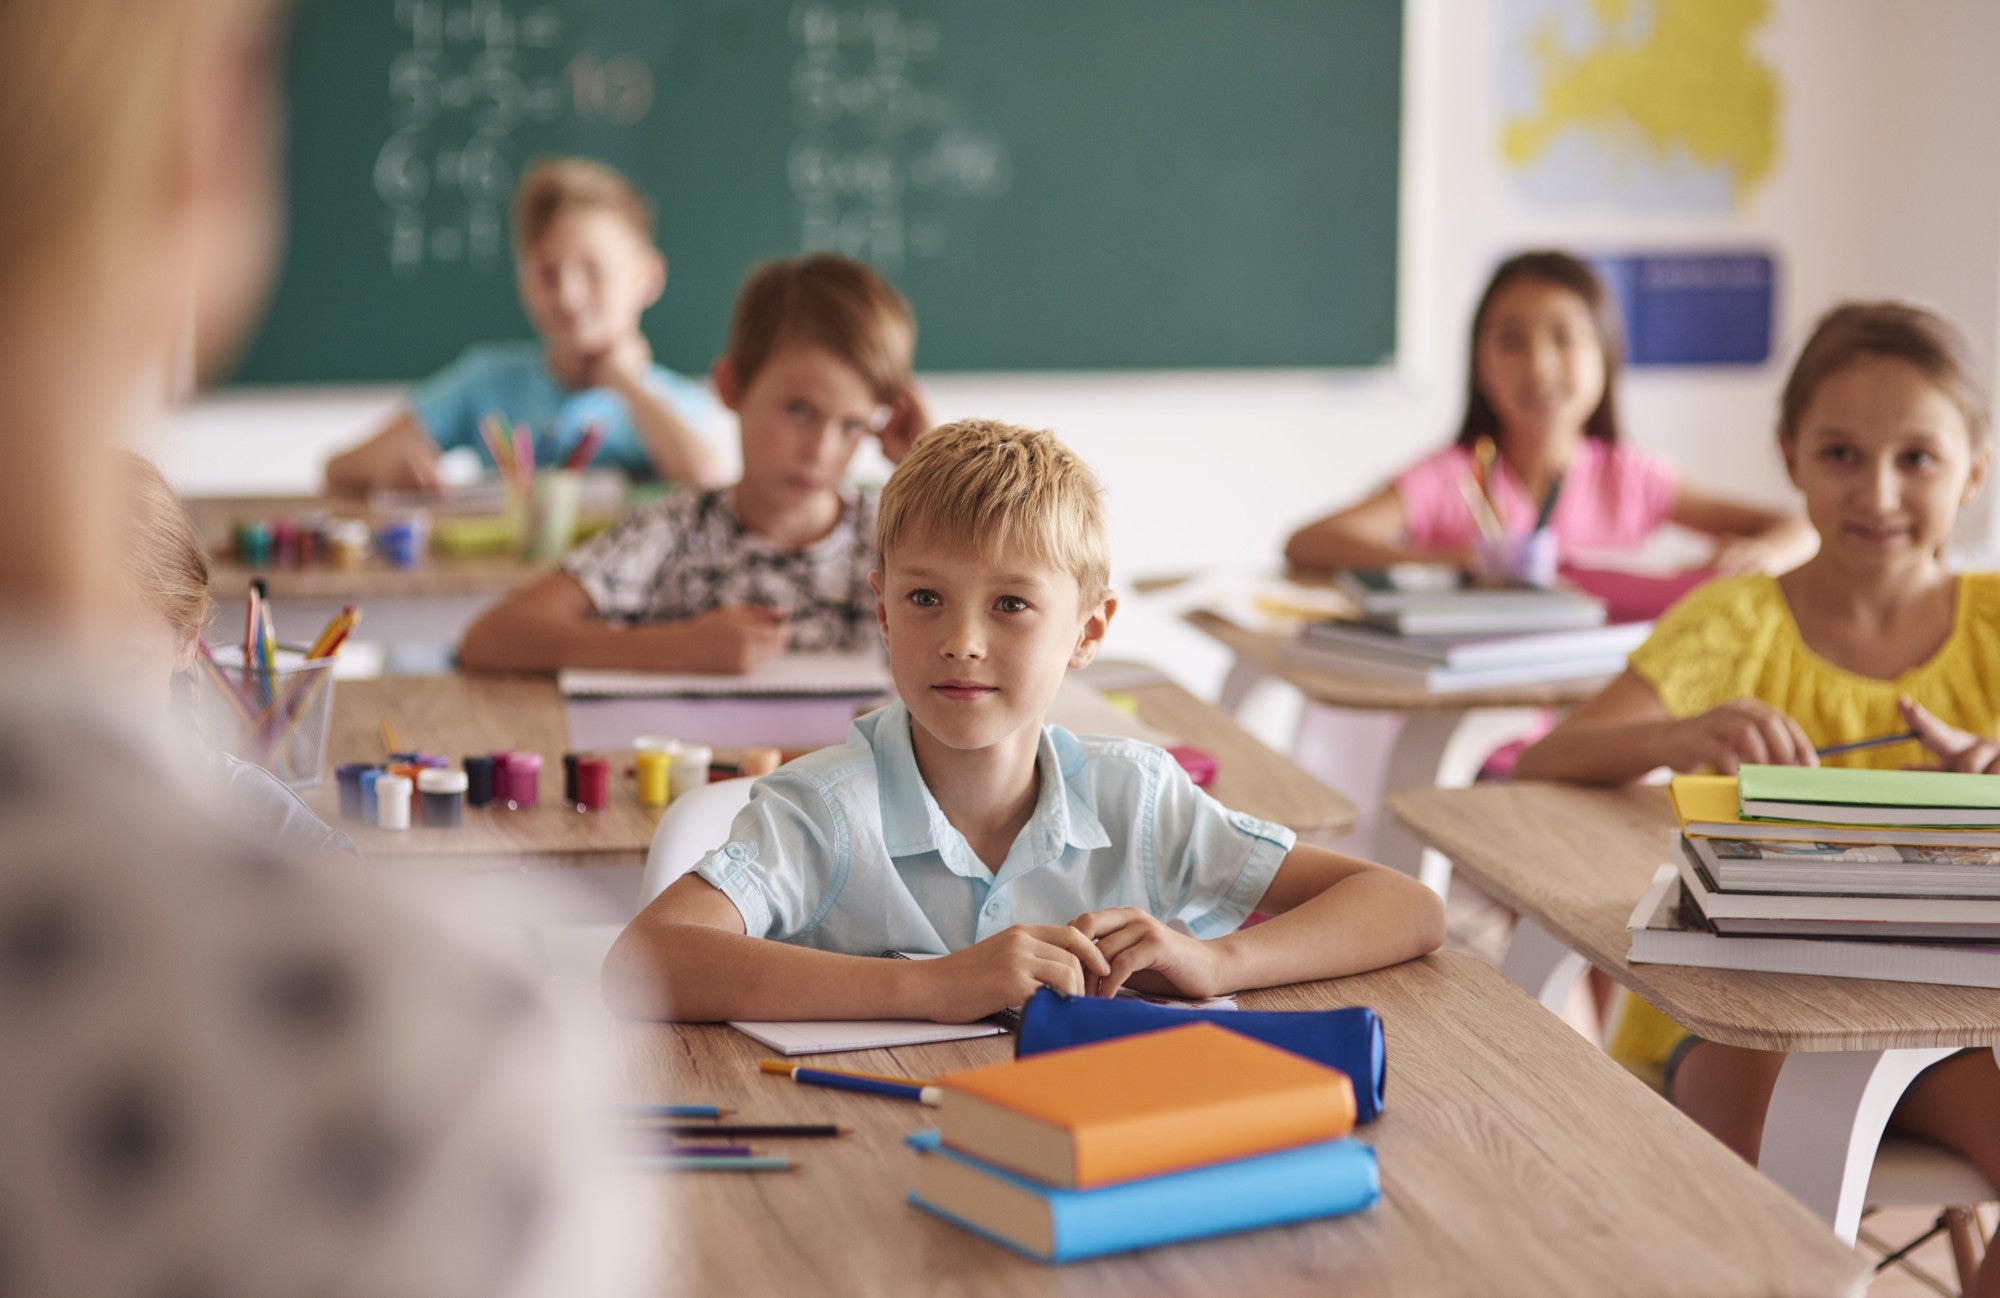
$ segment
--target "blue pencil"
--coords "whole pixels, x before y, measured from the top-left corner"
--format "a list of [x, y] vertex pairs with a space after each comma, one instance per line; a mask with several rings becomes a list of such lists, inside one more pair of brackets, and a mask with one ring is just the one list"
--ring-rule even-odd
[[941, 1092], [937, 1086], [907, 1085], [847, 1073], [809, 1068], [801, 1066], [792, 1069], [790, 1074], [795, 1082], [911, 1100], [934, 1107], [941, 1103]]
[[636, 1104], [623, 1106], [621, 1112], [624, 1116], [637, 1118], [718, 1119], [732, 1115], [735, 1111], [730, 1108], [710, 1105], [662, 1104]]
[[648, 1156], [632, 1160], [636, 1166], [656, 1170], [687, 1171], [773, 1171], [788, 1170], [796, 1165], [790, 1158], [778, 1156], [736, 1157]]

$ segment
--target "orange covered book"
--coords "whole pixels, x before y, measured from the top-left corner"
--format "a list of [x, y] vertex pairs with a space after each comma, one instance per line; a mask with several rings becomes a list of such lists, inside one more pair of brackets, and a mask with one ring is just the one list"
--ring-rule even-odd
[[1143, 1178], [1347, 1136], [1356, 1124], [1353, 1085], [1343, 1073], [1212, 1024], [1198, 1023], [1034, 1056], [1024, 1060], [952, 1074], [941, 1079], [940, 1133], [946, 1146], [1053, 1186], [1084, 1189]]

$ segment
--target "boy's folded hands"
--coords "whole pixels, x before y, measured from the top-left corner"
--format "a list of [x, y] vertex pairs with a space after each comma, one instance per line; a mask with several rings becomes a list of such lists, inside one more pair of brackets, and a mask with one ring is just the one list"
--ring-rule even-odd
[[1109, 975], [1111, 964], [1086, 935], [1074, 927], [1051, 925], [1015, 925], [952, 954], [910, 965], [910, 972], [926, 983], [922, 1017], [942, 1022], [969, 1022], [1024, 1003], [1044, 985], [1069, 995], [1088, 994], [1090, 984]]
[[1149, 913], [1136, 908], [1122, 907], [1089, 912], [1072, 921], [1070, 926], [1092, 940], [1098, 953], [1108, 961], [1108, 971], [1088, 981], [1087, 991], [1092, 995], [1113, 996], [1128, 982], [1139, 990], [1204, 1000], [1223, 993], [1220, 948], [1168, 925]]

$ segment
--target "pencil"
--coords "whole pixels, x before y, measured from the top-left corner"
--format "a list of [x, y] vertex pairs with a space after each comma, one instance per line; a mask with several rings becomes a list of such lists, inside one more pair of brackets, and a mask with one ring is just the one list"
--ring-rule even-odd
[[729, 1116], [736, 1111], [732, 1108], [701, 1104], [636, 1104], [626, 1106], [621, 1110], [626, 1116], [644, 1118], [702, 1118], [717, 1119]]
[[701, 1125], [671, 1122], [662, 1124], [666, 1135], [681, 1139], [711, 1135], [744, 1138], [770, 1138], [785, 1137], [808, 1138], [830, 1138], [847, 1134], [848, 1128], [833, 1124], [729, 1124]]
[[831, 1070], [824, 1070], [800, 1066], [792, 1068], [790, 1075], [795, 1083], [818, 1086], [915, 1101], [934, 1108], [941, 1104], [941, 1092], [938, 1087], [914, 1084], [900, 1079], [894, 1081]]
[[1564, 475], [1559, 471], [1553, 478], [1539, 510], [1532, 530], [1538, 532], [1543, 530], [1548, 526], [1552, 513], [1564, 484]]
[[[928, 1086], [936, 1084], [931, 1080], [903, 1077], [848, 1070], [819, 1070], [840, 1072], [847, 1076], [867, 1078], [895, 1084], [911, 1086]], [[760, 1062], [759, 1067], [761, 1073], [790, 1077], [795, 1069], [800, 1066], [785, 1060], [767, 1059]]]
[[1499, 541], [1504, 535], [1504, 528], [1492, 507], [1469, 476], [1461, 475], [1457, 480], [1458, 487], [1483, 539], [1489, 542]]
[[384, 718], [380, 723], [380, 732], [386, 755], [392, 755], [398, 752], [405, 751], [402, 747], [398, 736], [392, 724], [388, 719]]
[[1904, 732], [1865, 739], [1816, 749], [1815, 754], [1820, 757], [1831, 756], [1883, 747], [1919, 739], [1918, 731], [1910, 730]]
[[630, 1161], [638, 1167], [679, 1172], [692, 1171], [778, 1171], [789, 1170], [799, 1165], [789, 1158], [781, 1156], [733, 1157], [691, 1157], [671, 1155], [648, 1155], [634, 1158]]

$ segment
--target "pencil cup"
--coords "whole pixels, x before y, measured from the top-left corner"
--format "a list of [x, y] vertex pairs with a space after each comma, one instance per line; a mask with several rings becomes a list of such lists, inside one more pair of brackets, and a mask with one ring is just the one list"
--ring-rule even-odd
[[580, 505], [583, 476], [580, 471], [559, 469], [540, 472], [536, 475], [527, 536], [526, 560], [531, 563], [553, 562], [568, 550], [575, 534]]
[[1545, 528], [1522, 535], [1510, 535], [1480, 542], [1479, 551], [1481, 575], [1490, 580], [1543, 588], [1553, 587], [1556, 581], [1558, 564], [1557, 538], [1552, 530]]
[[280, 650], [273, 670], [267, 673], [255, 665], [245, 668], [240, 648], [218, 648], [213, 665], [200, 668], [197, 695], [198, 723], [204, 744], [266, 768], [291, 787], [310, 787], [320, 783], [327, 746], [332, 702], [334, 657], [307, 660], [302, 654]]

